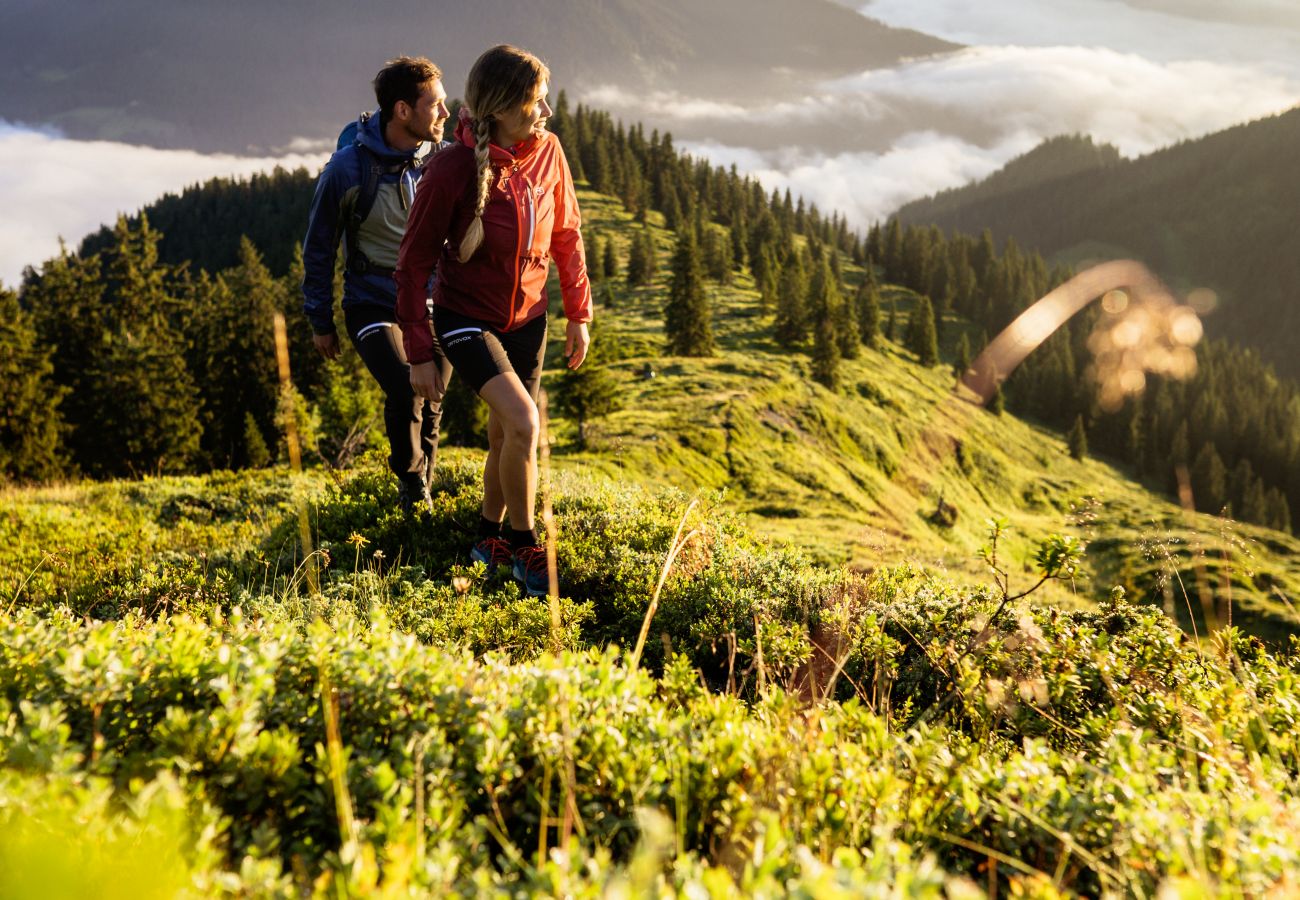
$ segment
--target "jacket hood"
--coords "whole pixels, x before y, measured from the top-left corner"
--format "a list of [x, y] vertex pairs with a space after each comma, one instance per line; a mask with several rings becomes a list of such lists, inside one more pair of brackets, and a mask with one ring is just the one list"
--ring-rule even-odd
[[[489, 144], [490, 159], [493, 163], [508, 164], [527, 158], [539, 142], [538, 138], [532, 137], [516, 145], [514, 153], [493, 143]], [[476, 147], [477, 142], [472, 123], [473, 119], [466, 107], [462, 107], [459, 112], [457, 123], [454, 132], [455, 141], [472, 150]]]
[[413, 150], [404, 151], [391, 148], [385, 142], [381, 126], [381, 112], [377, 109], [372, 112], [363, 114], [358, 118], [356, 140], [378, 157], [394, 162], [412, 159], [423, 152], [427, 152], [429, 145], [426, 141]]

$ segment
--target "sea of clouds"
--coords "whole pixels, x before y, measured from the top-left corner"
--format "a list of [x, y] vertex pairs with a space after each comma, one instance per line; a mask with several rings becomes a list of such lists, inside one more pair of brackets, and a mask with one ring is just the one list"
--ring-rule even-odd
[[[1046, 138], [1069, 133], [1087, 134], [1132, 156], [1300, 105], [1300, 15], [1293, 0], [1046, 0], [927, 0], [870, 0], [861, 9], [864, 15], [969, 45], [961, 51], [817, 84], [799, 85], [785, 96], [742, 103], [717, 101], [686, 85], [669, 85], [648, 94], [609, 87], [575, 92], [579, 99], [610, 110], [621, 118], [674, 130], [679, 147], [755, 176], [769, 189], [791, 190], [827, 210], [840, 210], [859, 228], [884, 217], [909, 200], [984, 177]], [[318, 168], [326, 157], [307, 143], [287, 146], [284, 156], [252, 158], [69, 140], [56, 132], [0, 123], [0, 283], [13, 285], [26, 264], [37, 264], [57, 253], [60, 236], [72, 244], [122, 211], [133, 212], [162, 194], [217, 175], [246, 175], [278, 165]]]
[[290, 152], [278, 157], [250, 157], [158, 149], [105, 141], [73, 141], [53, 130], [32, 128], [0, 121], [0, 203], [6, 212], [0, 219], [0, 285], [16, 286], [26, 265], [38, 266], [58, 253], [61, 238], [73, 251], [84, 236], [115, 219], [120, 212], [133, 213], [162, 195], [219, 176], [246, 176], [278, 166], [320, 168], [326, 156], [319, 152]]

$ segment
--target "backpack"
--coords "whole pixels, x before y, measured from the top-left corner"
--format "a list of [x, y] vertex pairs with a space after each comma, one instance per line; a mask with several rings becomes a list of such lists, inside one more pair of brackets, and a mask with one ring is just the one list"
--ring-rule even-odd
[[[344, 226], [346, 258], [345, 267], [347, 272], [356, 275], [371, 273], [392, 276], [392, 270], [374, 265], [359, 248], [358, 239], [359, 230], [373, 208], [382, 176], [395, 174], [402, 175], [408, 170], [421, 168], [428, 159], [429, 153], [396, 163], [385, 163], [359, 140], [359, 125], [369, 120], [374, 113], [367, 111], [344, 127], [339, 135], [336, 150], [353, 144], [356, 149], [361, 169], [361, 179], [356, 193], [344, 199], [339, 210]], [[404, 209], [409, 209], [405, 193], [398, 188]]]

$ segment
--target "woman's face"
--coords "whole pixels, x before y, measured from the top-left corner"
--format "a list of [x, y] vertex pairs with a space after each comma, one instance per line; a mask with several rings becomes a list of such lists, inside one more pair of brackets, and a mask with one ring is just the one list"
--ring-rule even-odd
[[553, 111], [547, 102], [548, 83], [543, 81], [530, 101], [523, 105], [500, 112], [495, 117], [493, 140], [498, 146], [509, 147], [543, 133], [547, 121]]

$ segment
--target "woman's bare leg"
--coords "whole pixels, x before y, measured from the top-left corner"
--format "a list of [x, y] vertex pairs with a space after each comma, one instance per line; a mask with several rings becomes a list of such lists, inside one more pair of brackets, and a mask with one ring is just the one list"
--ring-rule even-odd
[[[490, 408], [489, 425], [490, 449], [484, 475], [484, 517], [492, 519], [492, 513], [499, 517], [502, 503], [509, 515], [511, 528], [517, 531], [532, 530], [536, 490], [536, 458], [539, 434], [539, 418], [536, 405], [515, 373], [507, 372], [493, 377], [482, 388], [480, 395]], [[499, 429], [499, 443], [493, 446], [493, 419]], [[496, 475], [495, 484], [492, 475], [494, 466]]]

